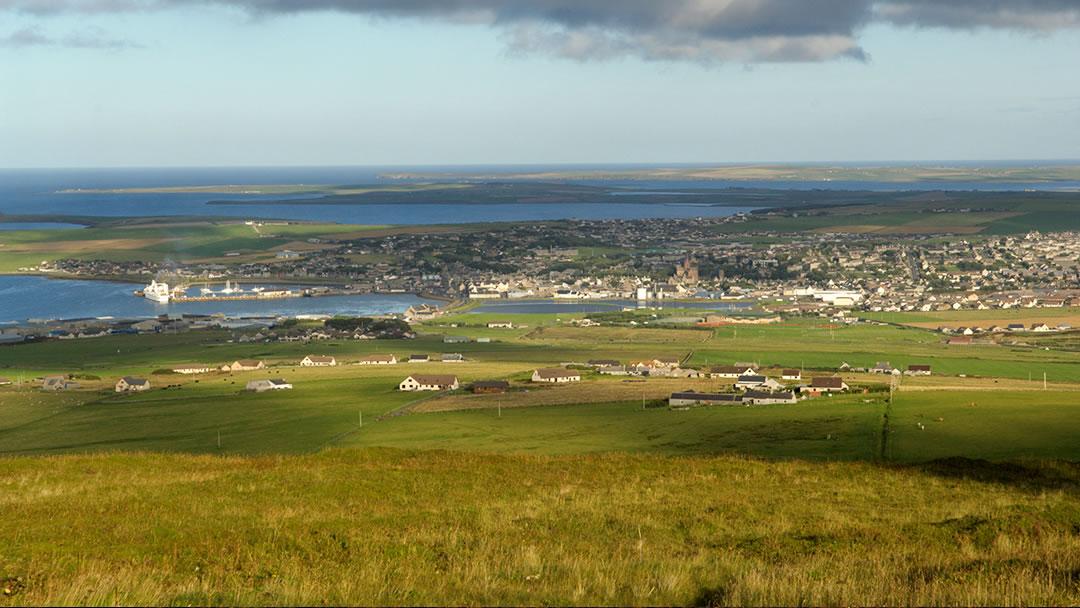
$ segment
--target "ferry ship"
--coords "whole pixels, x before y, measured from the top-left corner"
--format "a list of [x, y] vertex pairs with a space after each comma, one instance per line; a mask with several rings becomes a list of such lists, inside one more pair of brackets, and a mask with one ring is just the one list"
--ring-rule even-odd
[[170, 301], [171, 293], [167, 283], [160, 283], [153, 280], [151, 282], [143, 291], [145, 298], [156, 302], [167, 303]]

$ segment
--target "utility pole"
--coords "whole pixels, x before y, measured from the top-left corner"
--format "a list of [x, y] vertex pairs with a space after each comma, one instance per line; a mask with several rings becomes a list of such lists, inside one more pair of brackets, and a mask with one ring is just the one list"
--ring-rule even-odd
[[359, 417], [359, 424], [362, 428], [362, 410], [360, 410], [358, 411]]
[[217, 434], [217, 446], [219, 450], [221, 448], [221, 444], [220, 431], [218, 431]]
[[643, 391], [642, 399], [643, 409], [644, 410], [646, 409], [645, 404], [645, 392]]
[[499, 400], [498, 403], [498, 417], [501, 418], [501, 400]]
[[1047, 390], [1047, 381], [1046, 372], [1043, 373], [1043, 378], [1044, 390]]

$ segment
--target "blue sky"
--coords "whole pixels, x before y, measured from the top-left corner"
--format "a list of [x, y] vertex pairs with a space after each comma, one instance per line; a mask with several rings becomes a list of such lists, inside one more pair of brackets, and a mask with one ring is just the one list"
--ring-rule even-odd
[[[919, 23], [910, 25], [870, 18], [849, 27], [840, 52], [811, 50], [807, 56], [767, 56], [743, 34], [723, 34], [722, 48], [700, 40], [689, 58], [637, 38], [620, 41], [615, 52], [589, 38], [584, 48], [543, 39], [533, 47], [521, 44], [519, 23], [469, 14], [389, 14], [362, 11], [253, 11], [249, 6], [180, 2], [168, 7], [119, 2], [0, 0], [0, 167], [305, 165], [632, 162], [650, 163], [1030, 159], [1080, 159], [1080, 30], [1073, 26]], [[576, 34], [577, 22], [555, 23], [558, 32]], [[551, 24], [533, 14], [527, 24]]]

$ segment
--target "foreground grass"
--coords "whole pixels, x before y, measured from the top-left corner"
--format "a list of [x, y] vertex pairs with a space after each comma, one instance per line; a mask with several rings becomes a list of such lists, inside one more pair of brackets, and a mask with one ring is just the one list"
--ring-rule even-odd
[[1080, 466], [1044, 461], [999, 466], [969, 461], [886, 468], [866, 463], [770, 463], [734, 458], [674, 458], [614, 455], [562, 457], [508, 456], [388, 450], [354, 450], [295, 456], [253, 458], [138, 454], [0, 459], [0, 575], [3, 605], [67, 604], [420, 605], [532, 604], [960, 605], [1065, 605], [1080, 602], [1080, 508], [1077, 501]]

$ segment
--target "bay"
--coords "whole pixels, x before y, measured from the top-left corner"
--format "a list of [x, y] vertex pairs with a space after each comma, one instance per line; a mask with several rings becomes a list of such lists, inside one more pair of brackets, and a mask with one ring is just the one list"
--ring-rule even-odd
[[0, 169], [0, 214], [52, 214], [121, 217], [169, 215], [222, 216], [241, 218], [269, 218], [374, 225], [403, 225], [482, 222], [551, 220], [575, 218], [592, 220], [619, 219], [721, 217], [752, 210], [756, 207], [695, 206], [650, 204], [643, 193], [678, 188], [710, 189], [757, 188], [788, 190], [952, 191], [971, 190], [1051, 191], [1080, 189], [1080, 182], [1024, 183], [853, 182], [707, 181], [584, 181], [578, 183], [633, 188], [639, 194], [624, 197], [617, 203], [589, 205], [567, 204], [431, 205], [396, 204], [351, 206], [347, 205], [206, 205], [209, 200], [276, 201], [291, 198], [279, 195], [214, 194], [110, 193], [59, 194], [64, 189], [111, 189], [209, 185], [326, 184], [359, 184], [402, 183], [378, 177], [383, 173], [406, 170], [420, 172], [498, 172], [635, 169], [642, 165], [518, 165], [510, 166], [447, 166], [283, 167], [135, 169]]
[[221, 313], [229, 317], [316, 314], [366, 316], [405, 312], [409, 306], [423, 303], [436, 304], [440, 302], [409, 294], [362, 294], [358, 295], [240, 301], [168, 303], [157, 303], [132, 294], [143, 285], [103, 281], [57, 280], [36, 276], [0, 275], [0, 324], [20, 324], [29, 319], [67, 319], [97, 317], [134, 318], [150, 318], [173, 312], [206, 315]]

